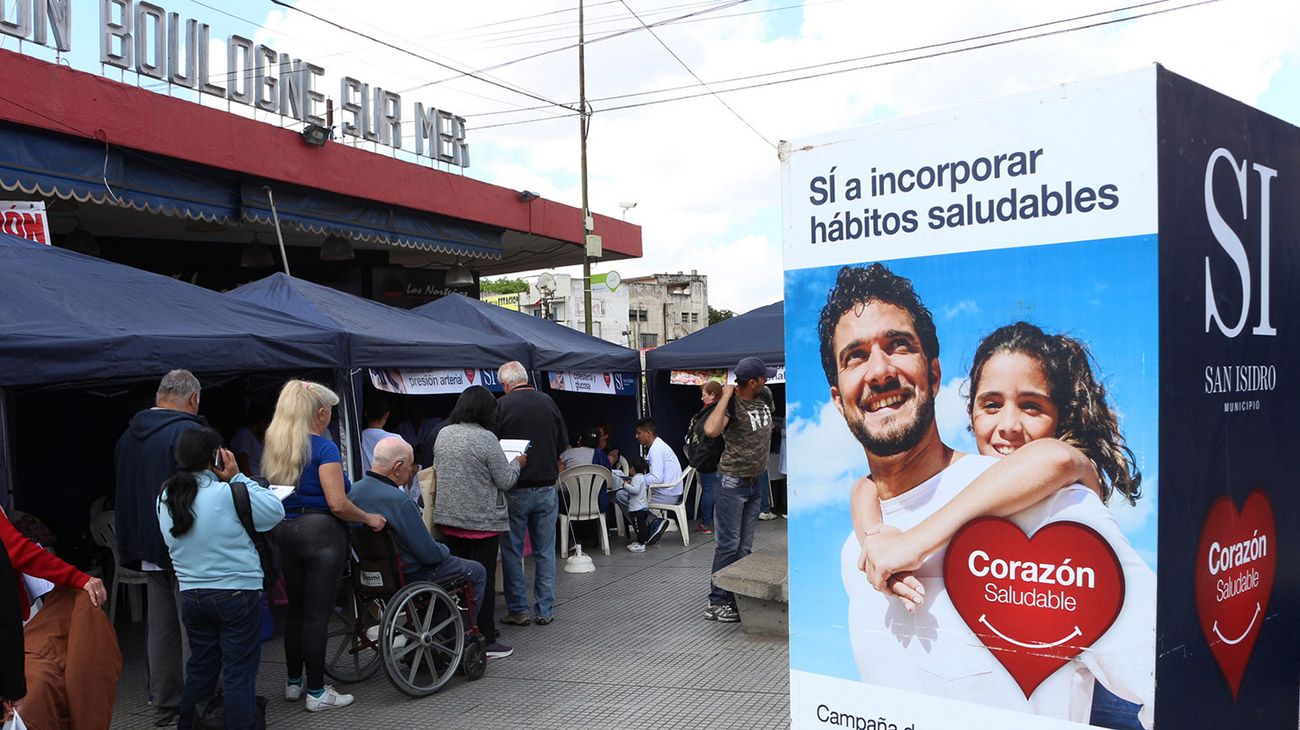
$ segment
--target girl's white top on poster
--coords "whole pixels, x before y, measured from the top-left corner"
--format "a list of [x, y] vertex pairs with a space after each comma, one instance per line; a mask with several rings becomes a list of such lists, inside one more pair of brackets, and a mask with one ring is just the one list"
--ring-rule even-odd
[[[852, 651], [863, 682], [1083, 723], [1089, 720], [1095, 678], [1120, 697], [1143, 705], [1138, 718], [1147, 729], [1153, 725], [1156, 597], [1156, 575], [1134, 551], [1109, 510], [1091, 490], [1076, 484], [1008, 518], [1030, 536], [1049, 522], [1076, 521], [1096, 530], [1117, 554], [1125, 579], [1125, 601], [1114, 624], [1088, 649], [1043, 681], [1027, 700], [1020, 688], [961, 618], [944, 587], [942, 571], [945, 549], [935, 552], [913, 573], [925, 585], [925, 606], [909, 616], [899, 600], [875, 591], [857, 566], [861, 546], [851, 533], [841, 549], [841, 576], [849, 598], [848, 623]], [[885, 523], [907, 531], [935, 512], [998, 459], [969, 454], [936, 476], [899, 496], [882, 502]]]

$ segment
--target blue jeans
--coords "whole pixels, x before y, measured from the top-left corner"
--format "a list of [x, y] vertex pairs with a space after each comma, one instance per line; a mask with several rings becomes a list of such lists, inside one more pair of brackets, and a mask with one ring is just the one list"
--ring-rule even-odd
[[1138, 713], [1142, 706], [1127, 701], [1110, 692], [1100, 682], [1096, 682], [1094, 692], [1091, 712], [1090, 723], [1096, 727], [1107, 728], [1114, 730], [1141, 730], [1141, 725], [1138, 719]]
[[180, 702], [179, 729], [187, 730], [192, 726], [196, 706], [214, 694], [219, 673], [223, 678], [226, 727], [232, 730], [257, 730], [260, 725], [257, 708], [255, 687], [260, 658], [260, 633], [262, 621], [262, 590], [193, 589], [180, 592], [182, 614], [191, 652]]
[[[768, 483], [767, 475], [765, 471], [756, 477], [744, 478], [719, 471], [719, 484], [715, 495], [714, 512], [714, 537], [716, 546], [712, 569], [713, 574], [751, 553], [754, 534], [760, 508], [761, 494], [766, 492]], [[735, 605], [735, 595], [711, 583], [709, 601], [711, 605]]]
[[720, 480], [719, 471], [699, 473], [699, 483], [701, 496], [697, 518], [701, 527], [711, 528], [713, 523], [714, 501], [715, 491]]
[[554, 609], [554, 587], [556, 564], [555, 546], [558, 511], [557, 491], [555, 487], [515, 488], [507, 493], [510, 530], [501, 543], [503, 580], [507, 607], [510, 613], [527, 614], [529, 609], [523, 561], [524, 535], [526, 530], [530, 537], [535, 566], [534, 595], [536, 602], [536, 615], [540, 618], [551, 617]]
[[472, 586], [476, 610], [483, 603], [486, 579], [486, 568], [477, 562], [452, 555], [448, 555], [445, 559], [432, 568], [422, 567], [405, 575], [408, 581], [428, 581], [443, 585], [465, 578]]

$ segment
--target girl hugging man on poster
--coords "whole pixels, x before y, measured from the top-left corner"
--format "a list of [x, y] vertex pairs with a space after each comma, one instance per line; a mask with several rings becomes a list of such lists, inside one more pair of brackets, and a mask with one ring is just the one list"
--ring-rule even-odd
[[[1154, 690], [1155, 577], [1131, 546], [1105, 504], [1109, 499], [1137, 500], [1142, 480], [1082, 342], [1021, 322], [1004, 326], [983, 338], [970, 371], [968, 411], [979, 455], [964, 455], [942, 444], [933, 413], [939, 382], [939, 341], [932, 317], [908, 281], [879, 264], [841, 269], [819, 321], [822, 361], [834, 404], [865, 451], [871, 473], [854, 484], [851, 500], [854, 530], [841, 549], [841, 573], [849, 600], [849, 629], [854, 658], [865, 682], [1109, 727], [1152, 727]], [[959, 614], [943, 579], [944, 551], [961, 527], [981, 516], [1006, 517], [1028, 536], [1050, 523], [1075, 522], [1094, 530], [1114, 554], [1123, 574], [1123, 602], [1112, 625], [1030, 690], [1016, 684], [1005, 657], [996, 658]], [[1094, 683], [1102, 688], [1099, 707], [1093, 708]]]

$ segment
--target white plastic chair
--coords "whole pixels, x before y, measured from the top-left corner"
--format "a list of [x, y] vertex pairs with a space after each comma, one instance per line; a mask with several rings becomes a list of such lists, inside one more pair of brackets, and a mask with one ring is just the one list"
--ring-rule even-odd
[[567, 514], [560, 514], [561, 544], [561, 558], [568, 555], [571, 522], [598, 521], [602, 550], [606, 556], [610, 554], [606, 517], [599, 504], [599, 496], [602, 489], [608, 490], [613, 483], [613, 476], [610, 470], [598, 465], [584, 465], [570, 468], [561, 473], [559, 481], [560, 497], [566, 500]]
[[132, 622], [139, 622], [142, 618], [142, 589], [137, 586], [146, 586], [147, 578], [143, 572], [121, 567], [115, 535], [115, 511], [103, 511], [92, 519], [90, 528], [92, 537], [96, 544], [110, 549], [114, 564], [112, 584], [109, 588], [110, 598], [109, 614], [110, 622], [115, 624], [115, 614], [119, 587], [127, 588]]
[[[694, 467], [687, 467], [682, 473], [679, 479], [672, 483], [648, 485], [651, 490], [649, 508], [652, 512], [659, 512], [663, 518], [670, 512], [676, 516], [676, 523], [682, 536], [684, 546], [689, 546], [689, 528], [686, 505], [692, 499], [692, 495], [698, 484], [698, 476]], [[656, 495], [655, 491], [673, 487], [678, 485], [682, 485], [682, 493], [669, 501], [655, 501]]]

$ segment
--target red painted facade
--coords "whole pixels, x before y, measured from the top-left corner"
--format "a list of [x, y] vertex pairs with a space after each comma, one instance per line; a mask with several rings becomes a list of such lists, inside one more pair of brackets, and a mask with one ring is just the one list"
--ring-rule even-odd
[[[334, 143], [318, 148], [302, 144], [298, 132], [107, 79], [103, 77], [7, 51], [0, 51], [0, 77], [10, 80], [0, 92], [0, 119], [28, 126], [102, 140], [115, 145], [262, 177], [579, 244], [584, 240], [580, 209], [543, 199], [521, 204], [515, 190]], [[608, 216], [595, 215], [595, 232], [602, 236], [605, 250], [628, 256], [641, 256], [641, 227]]]

